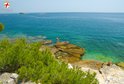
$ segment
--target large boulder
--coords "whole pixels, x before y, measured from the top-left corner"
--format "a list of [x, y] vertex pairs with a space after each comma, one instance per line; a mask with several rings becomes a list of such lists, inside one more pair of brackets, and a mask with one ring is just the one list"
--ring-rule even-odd
[[57, 42], [54, 47], [54, 51], [55, 50], [57, 51], [55, 52], [54, 53], [56, 57], [57, 58], [58, 58], [66, 62], [72, 63], [80, 60], [80, 57], [84, 54], [85, 50], [84, 49], [72, 44], [70, 44], [67, 42]]

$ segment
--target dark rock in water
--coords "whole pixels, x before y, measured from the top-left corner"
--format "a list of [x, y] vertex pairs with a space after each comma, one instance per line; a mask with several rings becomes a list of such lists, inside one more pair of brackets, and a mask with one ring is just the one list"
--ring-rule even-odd
[[67, 42], [58, 42], [56, 43], [54, 48], [56, 48], [56, 52], [54, 53], [56, 57], [57, 58], [58, 58], [64, 61], [71, 63], [75, 62], [80, 60], [80, 57], [84, 54], [85, 50], [84, 49], [72, 44], [70, 44]]

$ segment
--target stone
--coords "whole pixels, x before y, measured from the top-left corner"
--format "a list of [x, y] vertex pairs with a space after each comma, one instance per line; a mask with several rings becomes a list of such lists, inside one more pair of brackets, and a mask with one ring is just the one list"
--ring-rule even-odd
[[12, 73], [10, 77], [10, 78], [14, 79], [14, 80], [17, 84], [18, 80], [19, 75], [15, 73]]
[[42, 46], [43, 45], [47, 45], [52, 43], [52, 41], [50, 40], [45, 40], [41, 41]]
[[124, 70], [124, 62], [121, 62], [117, 64], [119, 66], [123, 68]]
[[70, 56], [71, 57], [67, 56], [69, 57], [63, 57], [59, 58], [61, 59], [61, 61], [68, 63], [74, 63], [80, 61], [80, 59], [76, 57]]
[[0, 75], [0, 80], [2, 84], [16, 84], [18, 79], [18, 75], [15, 73], [4, 73]]
[[69, 63], [68, 62], [68, 67], [69, 69], [73, 69], [73, 66]]
[[56, 47], [52, 46], [51, 48], [51, 52], [54, 54], [58, 52], [59, 51]]
[[48, 46], [44, 45], [42, 45], [39, 50], [42, 52], [43, 51], [52, 49]]
[[103, 79], [104, 77], [105, 83], [103, 84], [107, 83], [106, 84], [108, 83], [109, 84], [124, 84], [124, 70], [123, 70], [119, 67], [114, 64], [110, 65], [112, 66], [102, 66], [104, 67], [99, 70], [102, 72]]
[[10, 78], [17, 79], [18, 78], [18, 74], [14, 73], [12, 73], [10, 77]]
[[102, 66], [103, 63], [95, 60], [82, 60], [78, 61], [72, 64], [75, 66], [82, 67], [88, 67], [95, 70], [99, 70]]
[[58, 42], [54, 45], [57, 47], [63, 46], [64, 44], [64, 46], [70, 43], [66, 42]]
[[56, 57], [56, 58], [60, 58], [60, 59], [70, 63], [74, 62], [79, 61], [81, 57], [85, 52], [85, 50], [84, 49], [77, 46], [69, 43], [67, 42], [57, 42], [54, 47], [56, 48], [56, 52], [54, 53]]
[[114, 65], [116, 64], [113, 64], [109, 66], [108, 67], [105, 63], [102, 67], [102, 68], [99, 69], [101, 70], [98, 70], [91, 68], [87, 66], [88, 67], [83, 67], [85, 66], [81, 67], [82, 72], [83, 71], [87, 71], [85, 72], [89, 71], [90, 73], [94, 73], [95, 71], [96, 75], [96, 78], [99, 82], [99, 84], [124, 84], [124, 70], [120, 68], [121, 67]]

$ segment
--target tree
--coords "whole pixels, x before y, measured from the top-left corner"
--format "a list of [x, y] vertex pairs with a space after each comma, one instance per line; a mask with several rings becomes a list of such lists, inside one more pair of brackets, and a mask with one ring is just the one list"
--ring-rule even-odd
[[4, 28], [4, 26], [1, 22], [0, 24], [0, 30], [1, 32]]

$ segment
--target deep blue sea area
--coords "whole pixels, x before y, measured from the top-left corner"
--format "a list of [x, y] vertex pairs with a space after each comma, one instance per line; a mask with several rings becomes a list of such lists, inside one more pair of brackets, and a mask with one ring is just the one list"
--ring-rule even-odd
[[0, 22], [2, 22], [5, 26], [5, 27], [4, 31], [0, 32], [0, 39], [4, 38], [5, 37], [13, 38], [18, 37], [27, 37], [28, 39], [41, 40], [41, 39], [46, 37], [46, 38], [54, 41], [55, 42], [56, 41], [56, 37], [58, 37], [62, 40], [60, 41], [69, 41], [69, 42], [77, 45], [82, 47], [86, 49], [86, 52], [82, 59], [89, 59], [102, 60], [106, 59], [115, 62], [124, 61], [124, 13], [30, 13], [28, 14], [0, 14]]

